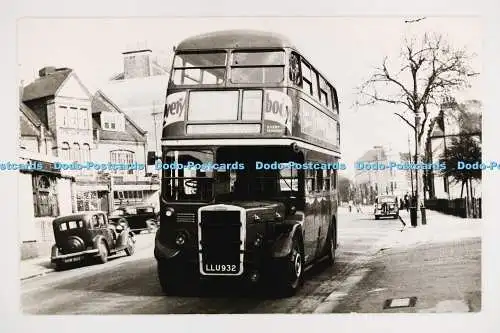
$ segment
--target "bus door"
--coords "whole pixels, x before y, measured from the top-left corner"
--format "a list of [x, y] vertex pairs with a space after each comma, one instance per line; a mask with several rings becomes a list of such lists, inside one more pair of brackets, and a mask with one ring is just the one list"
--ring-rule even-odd
[[319, 202], [316, 193], [316, 181], [315, 170], [306, 170], [305, 175], [305, 207], [304, 212], [305, 216], [304, 227], [304, 247], [306, 264], [315, 258], [317, 251], [319, 232], [319, 227], [318, 220], [316, 217]]
[[320, 180], [318, 180], [318, 184], [322, 184], [321, 193], [320, 191], [321, 201], [321, 208], [317, 216], [320, 221], [320, 230], [319, 251], [325, 248], [324, 247], [328, 238], [329, 226], [331, 219], [332, 206], [331, 202], [330, 189], [331, 183], [330, 176], [331, 170], [318, 170], [318, 173], [321, 174]]

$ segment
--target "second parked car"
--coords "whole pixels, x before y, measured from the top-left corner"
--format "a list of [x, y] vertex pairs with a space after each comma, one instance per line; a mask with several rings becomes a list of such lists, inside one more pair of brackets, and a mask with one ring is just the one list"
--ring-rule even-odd
[[143, 205], [139, 206], [126, 206], [120, 207], [114, 211], [108, 216], [111, 221], [126, 221], [133, 232], [137, 234], [144, 230], [151, 232], [156, 231], [158, 225], [157, 214], [154, 206], [150, 205]]

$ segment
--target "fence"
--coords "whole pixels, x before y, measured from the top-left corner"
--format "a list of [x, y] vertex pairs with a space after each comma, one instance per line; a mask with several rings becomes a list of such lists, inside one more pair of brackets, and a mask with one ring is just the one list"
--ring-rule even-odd
[[[467, 209], [467, 203], [465, 198], [461, 198], [459, 199], [454, 199], [450, 200], [446, 199], [433, 199], [425, 200], [425, 207], [428, 209], [433, 210], [447, 214], [457, 216], [464, 218], [468, 217], [477, 218], [482, 218], [482, 209], [481, 198], [473, 198], [471, 203]], [[466, 211], [469, 210], [469, 215]]]

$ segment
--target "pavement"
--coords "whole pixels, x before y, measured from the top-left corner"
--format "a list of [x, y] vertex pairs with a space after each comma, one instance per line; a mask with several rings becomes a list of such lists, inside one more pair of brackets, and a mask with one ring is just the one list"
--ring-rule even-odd
[[481, 310], [481, 219], [465, 219], [427, 210], [427, 224], [411, 227], [409, 221], [409, 213], [401, 210], [400, 215], [408, 226], [389, 232], [388, 236], [376, 244], [370, 258], [363, 263], [350, 277], [351, 281], [345, 284], [333, 292], [316, 312], [329, 313], [381, 313], [403, 312], [408, 313], [477, 312]]
[[[50, 251], [44, 251], [48, 254], [37, 258], [22, 260], [20, 263], [19, 272], [21, 281], [45, 275], [50, 273], [55, 272], [55, 268], [50, 259]], [[143, 234], [136, 235], [136, 251], [150, 247], [152, 241], [150, 238], [154, 238], [153, 234], [141, 233]]]

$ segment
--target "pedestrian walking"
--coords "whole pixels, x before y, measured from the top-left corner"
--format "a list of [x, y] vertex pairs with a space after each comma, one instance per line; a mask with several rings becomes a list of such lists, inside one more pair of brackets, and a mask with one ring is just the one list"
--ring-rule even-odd
[[351, 200], [349, 200], [348, 204], [349, 208], [349, 212], [352, 212], [353, 201]]
[[409, 211], [410, 201], [408, 193], [404, 196], [405, 205], [407, 212]]

